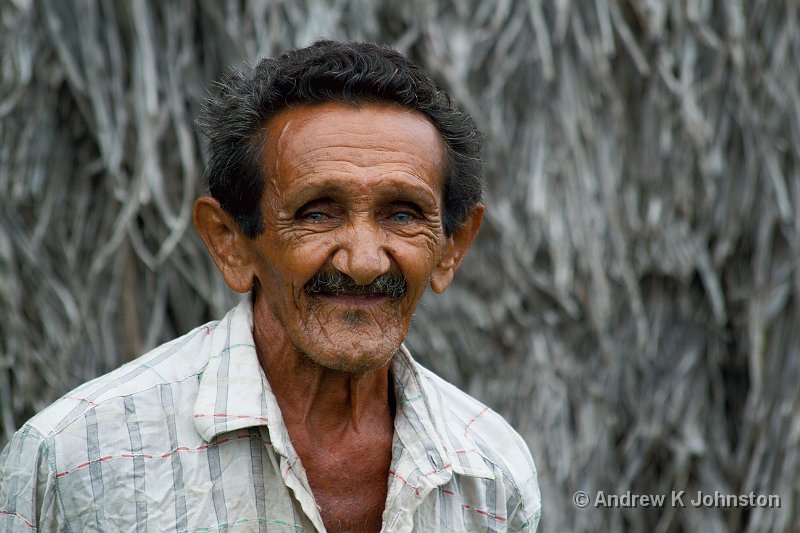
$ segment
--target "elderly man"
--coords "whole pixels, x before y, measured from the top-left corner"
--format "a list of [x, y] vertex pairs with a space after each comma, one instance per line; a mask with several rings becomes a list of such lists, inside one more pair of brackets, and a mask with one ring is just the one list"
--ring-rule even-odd
[[479, 138], [472, 122], [430, 79], [398, 53], [377, 45], [324, 41], [261, 63], [251, 72], [222, 80], [220, 95], [210, 100], [200, 122], [210, 140], [208, 174], [210, 194], [195, 201], [194, 224], [229, 287], [248, 296], [219, 322], [209, 323], [66, 395], [21, 428], [0, 457], [0, 529], [78, 531], [430, 531], [533, 531], [538, 524], [540, 501], [535, 469], [526, 445], [501, 417], [417, 364], [403, 345], [417, 302], [429, 284], [437, 294], [445, 290], [477, 234], [481, 222]]

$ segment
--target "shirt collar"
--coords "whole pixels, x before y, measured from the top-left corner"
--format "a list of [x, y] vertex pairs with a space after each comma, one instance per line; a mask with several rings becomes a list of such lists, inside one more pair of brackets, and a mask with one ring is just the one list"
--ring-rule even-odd
[[[208, 364], [202, 374], [193, 414], [195, 427], [204, 440], [210, 442], [222, 433], [266, 424], [275, 451], [293, 461], [295, 457], [276, 399], [260, 365], [253, 337], [253, 303], [249, 294], [219, 322], [211, 333]], [[456, 422], [438, 388], [434, 386], [424, 369], [415, 363], [405, 346], [401, 346], [392, 362], [396, 402], [395, 433], [422, 472], [426, 473], [432, 481], [446, 482], [454, 473], [471, 476], [493, 479], [494, 475], [486, 466], [475, 443]]]
[[269, 425], [272, 410], [270, 404], [276, 402], [259, 362], [252, 333], [253, 324], [252, 300], [249, 294], [221, 320], [212, 329], [207, 365], [201, 376], [193, 413], [195, 428], [207, 443], [222, 433], [259, 425]]
[[434, 379], [444, 384], [444, 382], [415, 362], [406, 347], [402, 345], [392, 361], [397, 405], [395, 417], [395, 432], [409, 452], [420, 470], [434, 481], [439, 477], [441, 482], [446, 482], [451, 476], [450, 472], [468, 476], [494, 479], [494, 475], [485, 462], [477, 444], [465, 430], [464, 421], [460, 420], [451, 410], [441, 388], [435, 384]]

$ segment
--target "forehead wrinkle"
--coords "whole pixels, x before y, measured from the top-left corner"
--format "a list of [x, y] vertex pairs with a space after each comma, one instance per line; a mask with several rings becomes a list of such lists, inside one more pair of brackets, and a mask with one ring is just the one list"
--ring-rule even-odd
[[[369, 142], [378, 139], [378, 133], [382, 136], [390, 135], [389, 143], [414, 144], [408, 140], [418, 140], [421, 136], [430, 136], [437, 153], [435, 158], [437, 166], [442, 166], [445, 160], [446, 146], [438, 129], [420, 112], [395, 105], [376, 103], [355, 107], [345, 103], [335, 102], [327, 102], [320, 104], [286, 109], [271, 120], [270, 128], [276, 126], [275, 120], [282, 125], [277, 133], [275, 146], [276, 150], [286, 150], [295, 134], [302, 136], [307, 128], [314, 128], [316, 138], [334, 137], [338, 146], [349, 148], [361, 148], [380, 151], [382, 147], [376, 142]], [[349, 112], [354, 117], [355, 129], [349, 128], [347, 123], [340, 124], [333, 130], [319, 131], [319, 119], [342, 111]], [[365, 132], [359, 125], [364, 123], [359, 121], [367, 110], [380, 111], [379, 117], [398, 117], [416, 119], [397, 123], [387, 124], [380, 118], [375, 122], [369, 124], [370, 130]], [[347, 139], [366, 138], [367, 146], [362, 142], [349, 143]], [[286, 116], [293, 110], [306, 111], [299, 116]]]
[[[376, 167], [389, 164], [401, 164], [410, 168], [421, 170], [431, 164], [434, 171], [441, 174], [443, 162], [443, 154], [439, 153], [432, 160], [422, 154], [414, 154], [414, 157], [408, 157], [408, 152], [413, 153], [414, 148], [413, 143], [402, 137], [391, 139], [386, 139], [381, 142], [365, 142], [354, 141], [353, 138], [359, 136], [369, 140], [375, 136], [360, 133], [343, 132], [336, 134], [325, 135], [336, 138], [336, 144], [327, 144], [309, 147], [296, 143], [288, 142], [284, 154], [296, 162], [301, 161], [307, 165], [313, 165], [331, 163], [345, 164], [362, 168], [367, 167]], [[298, 163], [294, 168], [303, 168]]]
[[354, 161], [350, 158], [344, 159], [335, 159], [325, 158], [323, 163], [335, 163], [336, 168], [326, 168], [320, 165], [320, 161], [293, 161], [292, 170], [298, 179], [312, 179], [318, 176], [328, 176], [354, 179], [360, 181], [365, 178], [390, 179], [394, 178], [401, 181], [405, 177], [414, 181], [422, 179], [426, 171], [419, 163], [398, 157], [396, 160], [375, 162], [363, 161]]
[[[446, 145], [439, 132], [427, 117], [415, 111], [389, 105], [371, 104], [358, 109], [346, 104], [330, 103], [290, 108], [278, 114], [268, 123], [265, 147], [267, 153], [272, 154], [267, 163], [269, 181], [280, 189], [281, 176], [294, 174], [294, 182], [308, 182], [318, 175], [323, 176], [356, 174], [363, 175], [363, 169], [374, 170], [380, 173], [382, 165], [394, 166], [387, 175], [402, 180], [405, 175], [435, 197], [442, 195], [446, 165]], [[365, 121], [365, 115], [358, 115], [366, 110], [379, 111], [378, 117], [373, 123]], [[343, 112], [353, 114], [332, 124], [322, 119]], [[430, 137], [429, 150], [419, 150], [419, 140]], [[430, 185], [425, 177], [431, 173], [439, 178]], [[324, 168], [329, 164], [336, 168]]]
[[[427, 162], [403, 158], [401, 154], [392, 160], [384, 159], [377, 162], [353, 160], [352, 156], [345, 159], [336, 159], [325, 157], [319, 160], [307, 157], [301, 158], [290, 158], [291, 172], [295, 175], [294, 183], [305, 188], [316, 186], [316, 182], [322, 182], [322, 187], [331, 180], [337, 183], [337, 191], [343, 192], [367, 188], [402, 190], [404, 186], [410, 185], [435, 197], [441, 193], [441, 183], [434, 183], [432, 187], [424, 178], [428, 170], [424, 168]], [[325, 168], [325, 163], [335, 163], [335, 168]], [[440, 168], [434, 167], [433, 171], [441, 175]]]
[[[412, 181], [396, 176], [389, 176], [375, 183], [368, 180], [359, 180], [344, 176], [340, 178], [319, 174], [325, 178], [319, 180], [317, 176], [311, 176], [303, 183], [303, 187], [296, 198], [298, 202], [304, 202], [319, 196], [329, 196], [336, 199], [352, 199], [370, 193], [377, 198], [391, 198], [404, 199], [417, 202], [432, 209], [436, 204], [439, 191], [433, 190], [422, 180], [416, 178]], [[413, 183], [413, 187], [408, 187], [409, 183]]]

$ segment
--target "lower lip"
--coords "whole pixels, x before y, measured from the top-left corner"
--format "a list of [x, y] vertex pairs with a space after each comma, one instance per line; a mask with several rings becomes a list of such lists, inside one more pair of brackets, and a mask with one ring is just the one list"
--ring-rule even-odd
[[388, 296], [382, 295], [354, 296], [352, 295], [338, 295], [325, 294], [318, 296], [321, 298], [331, 303], [349, 306], [368, 306], [378, 304], [388, 300]]

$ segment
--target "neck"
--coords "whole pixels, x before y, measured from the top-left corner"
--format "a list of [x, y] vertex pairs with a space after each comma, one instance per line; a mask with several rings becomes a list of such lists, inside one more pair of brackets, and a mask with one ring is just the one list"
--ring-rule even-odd
[[300, 352], [290, 342], [280, 321], [262, 305], [255, 305], [254, 310], [254, 338], [261, 365], [277, 400], [287, 427], [313, 429], [314, 435], [336, 437], [352, 431], [360, 433], [364, 427], [369, 427], [392, 416], [390, 404], [389, 364], [374, 370], [362, 373], [350, 373], [322, 367]]

